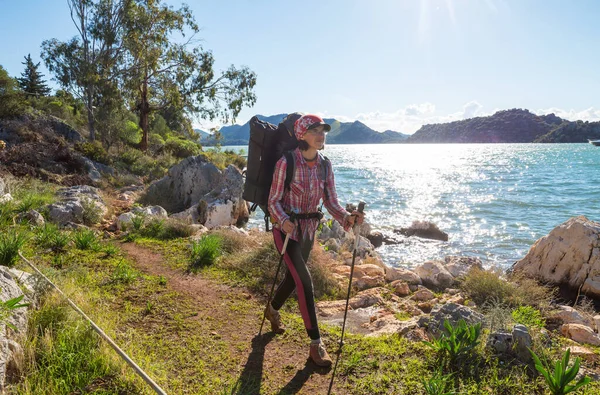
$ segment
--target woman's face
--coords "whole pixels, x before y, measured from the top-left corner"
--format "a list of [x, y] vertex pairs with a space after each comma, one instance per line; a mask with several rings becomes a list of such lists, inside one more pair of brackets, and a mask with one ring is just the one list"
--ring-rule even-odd
[[303, 137], [310, 147], [319, 150], [324, 147], [326, 132], [323, 125], [320, 125], [316, 127], [308, 130]]

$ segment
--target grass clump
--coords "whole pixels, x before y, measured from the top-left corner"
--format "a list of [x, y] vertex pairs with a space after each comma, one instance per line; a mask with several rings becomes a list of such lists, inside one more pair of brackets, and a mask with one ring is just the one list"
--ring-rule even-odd
[[26, 236], [24, 234], [20, 233], [13, 229], [8, 229], [7, 231], [0, 235], [0, 265], [11, 267], [17, 262], [19, 258], [18, 254], [19, 250], [23, 247], [27, 240]]
[[49, 249], [56, 253], [64, 252], [71, 239], [68, 233], [62, 231], [54, 224], [50, 223], [46, 223], [43, 227], [38, 228], [35, 235], [35, 243], [42, 248]]
[[[184, 238], [193, 235], [194, 229], [188, 224], [175, 219], [164, 219], [154, 218], [142, 225], [139, 221], [134, 223], [132, 219], [133, 231], [144, 237], [162, 240], [171, 240], [179, 238]], [[139, 230], [136, 232], [136, 226], [139, 226]]]
[[98, 245], [98, 241], [95, 234], [93, 230], [87, 229], [79, 230], [73, 234], [73, 240], [76, 248], [83, 250], [87, 250], [94, 249]]
[[95, 382], [101, 382], [103, 393], [140, 393], [133, 385], [118, 378], [120, 369], [103, 351], [100, 337], [73, 312], [63, 305], [59, 298], [54, 294], [44, 300], [39, 310], [32, 312], [29, 325], [26, 347], [25, 369], [27, 374], [17, 387], [15, 393], [24, 394], [33, 394], [42, 389], [45, 394], [80, 394], [82, 389], [93, 387]]
[[215, 234], [207, 234], [198, 241], [192, 243], [189, 270], [196, 273], [201, 268], [213, 265], [222, 253], [222, 240], [220, 236]]
[[115, 283], [126, 284], [130, 284], [138, 278], [138, 272], [134, 269], [128, 263], [123, 260], [121, 260], [118, 264], [114, 271], [112, 275], [112, 281]]

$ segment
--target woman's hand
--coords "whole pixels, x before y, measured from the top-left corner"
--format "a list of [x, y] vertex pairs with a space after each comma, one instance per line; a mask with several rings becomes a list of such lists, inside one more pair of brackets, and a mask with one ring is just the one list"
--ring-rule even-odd
[[347, 219], [349, 227], [353, 227], [356, 222], [359, 226], [360, 225], [364, 222], [364, 216], [365, 216], [364, 212], [360, 212], [356, 210], [355, 209]]
[[290, 234], [294, 231], [295, 227], [295, 223], [288, 219], [289, 220], [285, 220], [282, 226], [283, 233]]

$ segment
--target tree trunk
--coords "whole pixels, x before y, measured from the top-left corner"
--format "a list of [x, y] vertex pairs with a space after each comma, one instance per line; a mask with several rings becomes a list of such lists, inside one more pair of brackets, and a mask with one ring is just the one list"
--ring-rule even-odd
[[141, 96], [140, 107], [140, 114], [139, 125], [142, 130], [142, 139], [140, 143], [140, 149], [144, 152], [146, 152], [148, 148], [148, 135], [149, 123], [150, 105], [148, 99], [148, 80], [146, 76], [143, 81]]
[[95, 138], [95, 123], [93, 109], [93, 102], [92, 87], [88, 85], [87, 92], [87, 112], [88, 118], [89, 140], [94, 142]]

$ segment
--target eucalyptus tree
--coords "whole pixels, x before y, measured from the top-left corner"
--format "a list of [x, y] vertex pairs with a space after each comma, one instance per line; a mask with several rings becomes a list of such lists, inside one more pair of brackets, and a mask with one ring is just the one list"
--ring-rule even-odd
[[[95, 140], [96, 122], [95, 109], [103, 104], [103, 96], [120, 91], [115, 89], [121, 76], [121, 68], [124, 51], [122, 36], [124, 31], [124, 19], [131, 1], [127, 0], [67, 0], [72, 20], [79, 34], [66, 42], [61, 42], [55, 38], [42, 42], [42, 57], [46, 65], [57, 81], [64, 89], [83, 101], [87, 110], [88, 128], [91, 140]], [[114, 96], [108, 100], [115, 101]]]
[[246, 67], [238, 68], [233, 66], [217, 75], [213, 69], [214, 59], [211, 52], [203, 49], [197, 42], [195, 35], [200, 31], [189, 7], [185, 5], [176, 10], [159, 0], [133, 0], [126, 19], [126, 32], [124, 36], [124, 44], [127, 50], [125, 88], [139, 117], [139, 125], [143, 132], [140, 148], [145, 151], [148, 146], [149, 125], [150, 119], [154, 113], [168, 108], [181, 110], [190, 115], [212, 120], [218, 118], [226, 122], [233, 121], [245, 105], [253, 105], [257, 99], [253, 90], [256, 83], [256, 74]]

